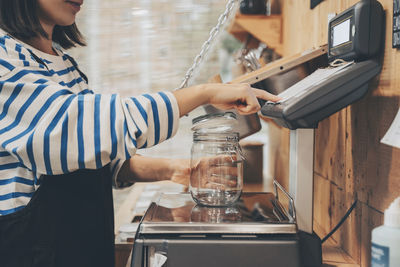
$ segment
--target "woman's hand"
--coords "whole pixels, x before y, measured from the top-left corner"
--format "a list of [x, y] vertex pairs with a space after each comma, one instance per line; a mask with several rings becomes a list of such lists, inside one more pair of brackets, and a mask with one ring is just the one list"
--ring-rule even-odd
[[[221, 110], [236, 109], [239, 114], [245, 115], [254, 113], [259, 111], [261, 108], [257, 99], [258, 98], [269, 101], [277, 102], [280, 98], [265, 91], [260, 89], [253, 88], [247, 84], [208, 84], [206, 86], [213, 90], [209, 103]], [[214, 85], [222, 85], [222, 87], [218, 87]]]
[[209, 189], [225, 190], [229, 188], [235, 188], [237, 185], [239, 172], [238, 163], [236, 156], [221, 155], [221, 156], [208, 157], [204, 157], [192, 162], [191, 170], [191, 174], [190, 181], [192, 186], [204, 189], [208, 188]]
[[177, 183], [187, 186], [189, 186], [190, 174], [191, 171], [190, 166], [190, 160], [188, 159], [170, 159], [170, 169], [172, 173], [170, 177], [170, 181]]
[[267, 101], [271, 101], [275, 102], [280, 100], [280, 98], [267, 92], [266, 91], [254, 88], [247, 84], [223, 84], [217, 83], [215, 84], [205, 84], [181, 89], [173, 92], [177, 100], [181, 116], [182, 116], [199, 106], [206, 104], [211, 104], [220, 109], [225, 110], [234, 108], [241, 114], [249, 114], [257, 112], [261, 108], [257, 100], [259, 98]]

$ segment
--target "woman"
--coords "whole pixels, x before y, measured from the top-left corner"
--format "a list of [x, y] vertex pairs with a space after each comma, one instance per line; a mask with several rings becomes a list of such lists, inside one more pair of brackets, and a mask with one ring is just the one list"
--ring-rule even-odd
[[134, 156], [136, 149], [155, 145], [174, 135], [177, 129], [179, 117], [204, 104], [212, 104], [223, 110], [234, 108], [241, 114], [250, 114], [258, 111], [260, 107], [256, 98], [277, 101], [277, 97], [244, 84], [234, 85], [212, 84], [195, 86], [172, 92], [163, 92], [122, 99], [119, 95], [94, 94], [88, 87], [87, 78], [79, 69], [75, 61], [60, 49], [85, 44], [75, 24], [75, 18], [84, 0], [0, 0], [0, 206], [0, 266], [113, 266], [114, 234], [111, 184], [131, 183], [139, 179], [147, 180], [151, 178], [166, 179], [171, 176], [178, 180], [188, 175], [184, 171], [180, 164]]

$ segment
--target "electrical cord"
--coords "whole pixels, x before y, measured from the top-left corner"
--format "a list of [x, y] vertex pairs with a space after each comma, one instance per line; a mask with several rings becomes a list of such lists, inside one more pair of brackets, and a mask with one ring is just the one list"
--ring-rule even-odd
[[334, 234], [337, 230], [345, 221], [351, 213], [355, 207], [357, 203], [357, 199], [356, 199], [348, 210], [336, 226], [321, 240], [321, 243], [324, 243], [330, 236]]

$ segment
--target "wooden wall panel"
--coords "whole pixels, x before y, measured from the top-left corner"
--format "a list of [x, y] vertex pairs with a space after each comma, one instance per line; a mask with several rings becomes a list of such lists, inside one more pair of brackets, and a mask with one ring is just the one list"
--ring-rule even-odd
[[[315, 173], [314, 178], [314, 228], [317, 234], [322, 238], [328, 234], [339, 222], [354, 201], [353, 195], [340, 188], [331, 181]], [[357, 205], [355, 209], [342, 226], [331, 238], [344, 249], [355, 262], [359, 262], [360, 258], [360, 247], [361, 231], [360, 227], [361, 221], [361, 205]]]
[[391, 28], [393, 24], [393, 0], [380, 0], [381, 3], [386, 11], [386, 20], [385, 43], [385, 50], [382, 74], [381, 72], [379, 87], [372, 93], [375, 95], [385, 96], [389, 97], [396, 96], [400, 96], [400, 63], [400, 54], [398, 50], [392, 49], [392, 32]]
[[331, 229], [332, 210], [330, 205], [331, 201], [331, 185], [330, 181], [315, 173], [314, 178], [314, 228], [317, 234], [322, 237], [329, 233], [328, 229]]
[[338, 112], [327, 119], [321, 121], [317, 131], [315, 131], [315, 148], [325, 148], [323, 149], [315, 149], [314, 172], [331, 181], [341, 189], [345, 189], [345, 150], [346, 134], [345, 130], [346, 124], [345, 118], [346, 112]]
[[376, 210], [384, 211], [395, 197], [400, 195], [400, 150], [380, 143], [381, 139], [389, 127], [399, 108], [400, 101], [400, 97], [390, 97], [374, 96], [370, 93], [368, 96], [351, 106], [348, 112], [348, 128], [350, 135], [348, 139], [349, 156], [347, 158], [347, 169], [352, 172], [353, 180], [360, 200]]
[[[394, 198], [400, 195], [400, 150], [380, 143], [381, 139], [389, 127], [400, 105], [400, 51], [391, 48], [392, 6], [393, 0], [380, 0], [387, 13], [386, 22], [385, 50], [382, 73], [370, 84], [370, 91], [366, 97], [321, 122], [315, 134], [314, 185], [314, 220], [318, 234], [323, 235], [330, 231], [349, 208], [354, 199], [358, 199], [357, 207], [346, 222], [332, 238], [337, 243], [361, 266], [369, 266], [370, 242], [370, 233], [373, 227], [382, 224], [383, 212]], [[285, 56], [292, 55], [323, 44], [327, 43], [328, 13], [339, 13], [357, 2], [357, 0], [325, 0], [313, 10], [309, 10], [309, 0], [283, 0], [283, 48]]]

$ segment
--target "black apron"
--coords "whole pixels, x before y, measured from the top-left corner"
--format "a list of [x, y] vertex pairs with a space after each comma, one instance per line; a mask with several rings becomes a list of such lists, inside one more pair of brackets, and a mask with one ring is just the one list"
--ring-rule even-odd
[[44, 176], [41, 184], [26, 207], [12, 214], [0, 216], [0, 267], [110, 267], [114, 266], [114, 223], [111, 173], [108, 166], [98, 170], [81, 170], [68, 174], [52, 176]]

